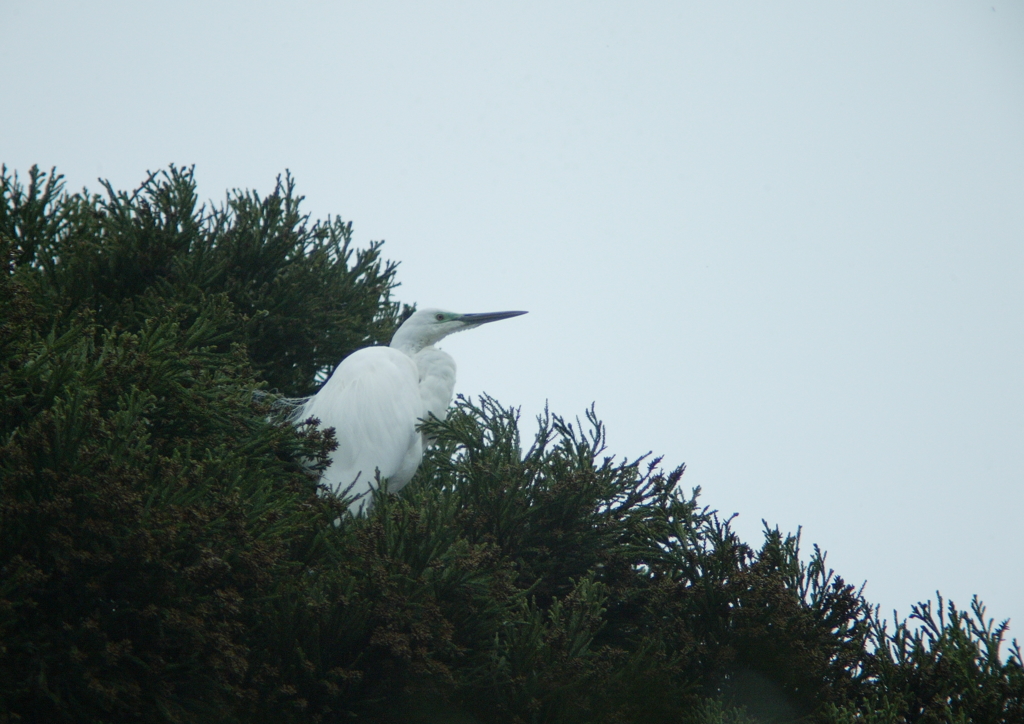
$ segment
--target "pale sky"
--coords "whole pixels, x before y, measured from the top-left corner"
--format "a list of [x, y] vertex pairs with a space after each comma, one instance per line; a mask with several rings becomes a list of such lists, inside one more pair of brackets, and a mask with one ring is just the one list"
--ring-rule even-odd
[[220, 201], [228, 187], [271, 191], [276, 175], [290, 168], [314, 218], [336, 214], [353, 221], [358, 243], [385, 238], [385, 256], [400, 262], [398, 300], [468, 312], [526, 309], [531, 314], [445, 340], [460, 366], [457, 391], [522, 407], [525, 437], [546, 400], [555, 413], [580, 418], [592, 401], [609, 430], [609, 453], [630, 458], [653, 450], [670, 467], [687, 462], [686, 485], [703, 487], [703, 503], [731, 515], [746, 541], [759, 545], [762, 518], [828, 550], [830, 565], [887, 613], [941, 592], [966, 607], [975, 592], [1024, 638], [1024, 2], [658, 3], [31, 2], [0, 0], [0, 161], [24, 174], [33, 163], [65, 173], [70, 189], [99, 189], [98, 177], [127, 190], [166, 164], [195, 165], [201, 197]]

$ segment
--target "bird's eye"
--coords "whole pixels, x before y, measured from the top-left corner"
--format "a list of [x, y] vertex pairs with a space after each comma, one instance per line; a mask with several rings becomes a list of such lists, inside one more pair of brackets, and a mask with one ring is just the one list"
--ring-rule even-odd
[[443, 321], [444, 319], [444, 315], [442, 314], [437, 314], [434, 318], [438, 321]]

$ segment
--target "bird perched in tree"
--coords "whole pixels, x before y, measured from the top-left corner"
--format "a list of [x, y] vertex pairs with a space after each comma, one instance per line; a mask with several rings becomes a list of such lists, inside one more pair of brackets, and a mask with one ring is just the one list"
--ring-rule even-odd
[[349, 510], [355, 514], [367, 504], [368, 493], [376, 484], [376, 471], [389, 492], [397, 492], [411, 480], [421, 461], [426, 441], [417, 427], [420, 421], [433, 416], [444, 420], [453, 394], [456, 372], [455, 359], [433, 345], [450, 334], [477, 327], [483, 324], [525, 314], [521, 311], [472, 314], [461, 314], [435, 309], [423, 309], [412, 314], [395, 332], [389, 347], [376, 346], [359, 349], [343, 360], [320, 390], [298, 409], [293, 419], [301, 421], [317, 417], [322, 428], [334, 428], [338, 447], [331, 455], [330, 465], [324, 472], [322, 482], [337, 492], [357, 495]]

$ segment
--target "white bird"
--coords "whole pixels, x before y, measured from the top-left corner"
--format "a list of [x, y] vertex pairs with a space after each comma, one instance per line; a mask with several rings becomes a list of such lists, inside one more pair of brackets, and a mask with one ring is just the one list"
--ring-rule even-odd
[[336, 492], [357, 495], [349, 508], [354, 515], [367, 504], [369, 491], [375, 486], [377, 471], [389, 492], [397, 492], [411, 480], [420, 463], [427, 440], [416, 428], [420, 421], [433, 416], [444, 420], [454, 391], [456, 364], [452, 357], [433, 345], [450, 334], [526, 313], [519, 311], [473, 314], [461, 314], [435, 309], [423, 309], [414, 313], [395, 332], [389, 347], [376, 346], [359, 349], [343, 360], [320, 390], [298, 409], [293, 419], [302, 422], [312, 417], [319, 419], [321, 428], [334, 428], [337, 444], [321, 481]]

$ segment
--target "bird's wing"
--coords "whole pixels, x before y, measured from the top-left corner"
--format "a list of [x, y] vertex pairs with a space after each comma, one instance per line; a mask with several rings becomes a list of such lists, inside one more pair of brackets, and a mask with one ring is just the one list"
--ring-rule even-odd
[[452, 357], [440, 349], [428, 346], [413, 356], [418, 372], [420, 393], [425, 409], [424, 417], [432, 414], [441, 420], [445, 419], [453, 394], [456, 376], [456, 363]]
[[402, 352], [386, 347], [372, 347], [359, 350], [343, 360], [326, 384], [310, 401], [303, 413], [303, 418], [318, 417], [322, 428], [335, 427], [338, 448], [332, 453], [332, 463], [325, 473], [324, 482], [341, 493], [354, 481], [353, 494], [364, 493], [370, 489], [377, 468], [381, 477], [389, 479], [389, 490], [398, 490], [410, 480], [420, 461], [423, 443], [415, 429], [417, 422], [425, 413], [419, 389], [418, 371], [412, 360]]

